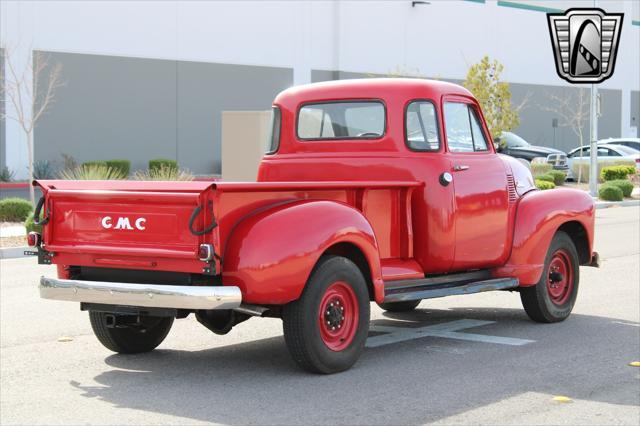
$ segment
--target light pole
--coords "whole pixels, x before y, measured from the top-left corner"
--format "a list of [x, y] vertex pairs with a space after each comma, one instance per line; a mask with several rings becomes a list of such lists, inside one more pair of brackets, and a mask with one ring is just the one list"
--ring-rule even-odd
[[[591, 88], [590, 117], [590, 155], [589, 192], [592, 197], [596, 197], [598, 194], [598, 178], [597, 157], [598, 119], [598, 90], [596, 85], [592, 83]], [[593, 0], [593, 7], [597, 8], [597, 0]]]
[[596, 85], [592, 83], [591, 88], [590, 117], [590, 152], [589, 185], [589, 192], [595, 198], [598, 194], [597, 186], [598, 182], [597, 157], [598, 119], [598, 90]]

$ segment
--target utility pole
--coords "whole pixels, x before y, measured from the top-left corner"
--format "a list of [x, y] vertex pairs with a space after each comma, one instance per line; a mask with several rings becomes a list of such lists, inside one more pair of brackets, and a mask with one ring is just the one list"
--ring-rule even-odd
[[598, 185], [597, 150], [598, 128], [598, 90], [596, 85], [592, 83], [591, 88], [590, 117], [590, 152], [589, 185], [589, 192], [595, 198], [598, 194]]

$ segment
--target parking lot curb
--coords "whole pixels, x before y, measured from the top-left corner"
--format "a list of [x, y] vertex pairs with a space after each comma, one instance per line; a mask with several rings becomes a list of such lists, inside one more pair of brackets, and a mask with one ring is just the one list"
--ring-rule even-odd
[[22, 247], [12, 247], [0, 248], [0, 259], [9, 259], [27, 257], [24, 253], [25, 250], [29, 250], [30, 248], [26, 246]]
[[640, 206], [640, 200], [626, 200], [618, 202], [600, 201], [596, 201], [596, 209], [600, 209], [612, 207], [621, 207]]

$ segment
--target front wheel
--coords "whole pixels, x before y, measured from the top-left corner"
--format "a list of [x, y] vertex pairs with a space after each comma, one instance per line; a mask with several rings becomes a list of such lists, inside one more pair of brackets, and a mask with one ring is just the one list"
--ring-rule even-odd
[[559, 231], [554, 237], [550, 245], [545, 261], [543, 273], [538, 283], [534, 286], [521, 289], [520, 294], [523, 306], [528, 316], [536, 322], [550, 323], [562, 321], [570, 315], [577, 297], [579, 280], [579, 259], [574, 243], [566, 233]]
[[285, 341], [293, 359], [305, 370], [316, 373], [330, 374], [346, 370], [356, 362], [363, 350], [369, 329], [370, 306], [368, 290], [364, 277], [356, 265], [345, 257], [325, 256], [320, 261], [308, 281], [300, 298], [286, 305], [283, 310], [283, 326]]
[[166, 337], [170, 330], [174, 320], [174, 317], [160, 317], [142, 316], [138, 317], [128, 316], [120, 316], [103, 312], [91, 311], [89, 313], [91, 325], [95, 335], [102, 345], [113, 352], [129, 354], [148, 352], [156, 348]]

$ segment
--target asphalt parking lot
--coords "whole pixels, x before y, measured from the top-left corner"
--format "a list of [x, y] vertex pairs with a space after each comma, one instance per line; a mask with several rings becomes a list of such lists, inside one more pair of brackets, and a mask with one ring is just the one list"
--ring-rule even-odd
[[[640, 360], [640, 207], [626, 207], [597, 210], [596, 247], [604, 261], [602, 269], [581, 268], [580, 294], [572, 316], [562, 323], [543, 326], [527, 319], [516, 293], [496, 292], [423, 301], [415, 313], [387, 314], [372, 305], [373, 329], [364, 354], [352, 370], [332, 376], [309, 375], [297, 369], [285, 347], [279, 319], [253, 319], [238, 326], [227, 336], [214, 335], [191, 318], [177, 321], [165, 342], [153, 353], [131, 356], [114, 355], [102, 347], [92, 334], [87, 316], [76, 304], [39, 300], [37, 286], [39, 275], [54, 274], [54, 268], [37, 265], [35, 259], [1, 260], [0, 309], [1, 349], [0, 423], [7, 424], [390, 424], [440, 423], [445, 424], [640, 424], [640, 368], [628, 364]], [[573, 402], [563, 403], [552, 400], [558, 395], [569, 397]]]

